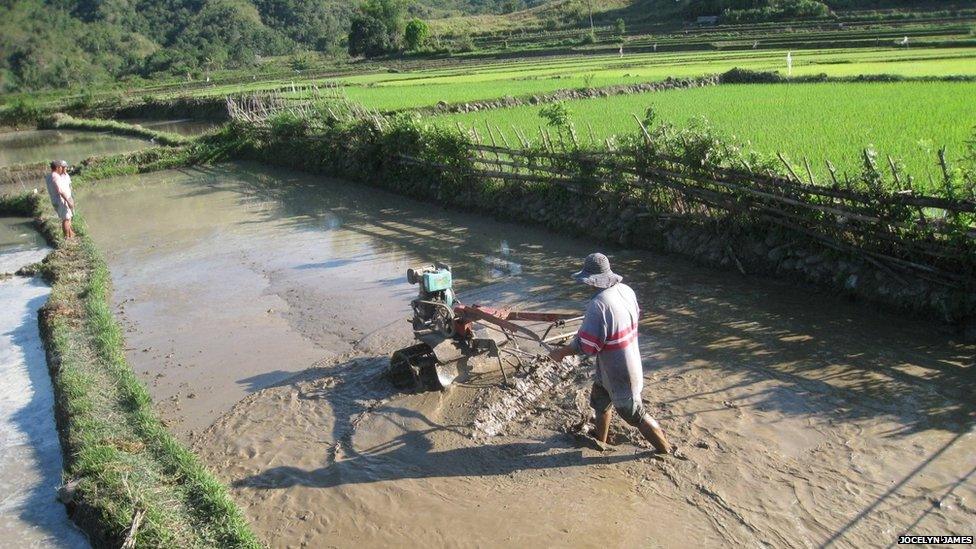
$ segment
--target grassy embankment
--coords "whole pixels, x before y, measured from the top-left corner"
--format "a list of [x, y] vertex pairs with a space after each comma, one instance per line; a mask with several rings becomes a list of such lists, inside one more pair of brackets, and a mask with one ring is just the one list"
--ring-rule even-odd
[[[109, 271], [88, 235], [83, 218], [75, 217], [78, 241], [66, 242], [60, 236], [57, 219], [48, 218], [38, 225], [56, 249], [44, 262], [43, 271], [53, 286], [51, 296], [41, 312], [41, 325], [56, 397], [56, 417], [65, 457], [64, 477], [70, 489], [72, 517], [88, 534], [96, 547], [118, 547], [124, 542], [136, 517], [141, 519], [135, 535], [136, 547], [261, 547], [241, 513], [228, 496], [225, 488], [186, 447], [177, 441], [155, 415], [148, 392], [125, 360], [123, 334], [112, 313]], [[0, 215], [41, 215], [44, 201], [38, 194], [0, 197]], [[77, 180], [81, 185], [97, 176], [138, 171], [130, 166], [135, 156], [104, 162]], [[169, 166], [192, 159], [186, 151], [172, 149], [136, 154], [156, 165]]]
[[161, 145], [172, 146], [184, 145], [190, 142], [190, 138], [174, 133], [155, 130], [138, 125], [112, 120], [76, 118], [66, 114], [58, 113], [42, 120], [38, 127], [45, 129], [69, 129], [73, 130], [105, 132], [117, 135], [136, 137], [152, 141]]

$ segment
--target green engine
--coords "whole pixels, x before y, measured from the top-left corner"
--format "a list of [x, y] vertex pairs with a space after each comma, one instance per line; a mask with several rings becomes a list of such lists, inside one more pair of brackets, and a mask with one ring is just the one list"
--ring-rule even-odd
[[452, 274], [449, 266], [442, 264], [438, 264], [408, 269], [407, 274], [408, 283], [419, 285], [418, 297], [411, 302], [414, 314], [413, 319], [413, 327], [415, 332], [437, 332], [447, 337], [453, 336], [454, 332], [453, 322], [454, 318], [453, 310], [455, 297], [452, 287]]

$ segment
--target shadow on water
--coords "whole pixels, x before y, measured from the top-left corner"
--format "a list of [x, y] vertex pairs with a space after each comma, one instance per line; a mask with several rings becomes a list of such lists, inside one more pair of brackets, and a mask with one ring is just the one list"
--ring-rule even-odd
[[[391, 398], [399, 394], [383, 375], [387, 357], [356, 359], [332, 368], [318, 369], [298, 376], [299, 381], [292, 380], [278, 386], [297, 386], [299, 398], [324, 401], [336, 416], [332, 434], [333, 448], [324, 456], [322, 468], [306, 469], [286, 465], [274, 467], [235, 482], [233, 486], [263, 489], [283, 489], [298, 485], [319, 488], [407, 479], [506, 475], [519, 471], [549, 469], [631, 461], [641, 456], [633, 454], [587, 457], [568, 435], [559, 434], [537, 441], [486, 445], [466, 446], [435, 452], [430, 436], [436, 432], [451, 432], [467, 440], [469, 434], [459, 425], [445, 425], [434, 422], [421, 412], [405, 407], [388, 405]], [[355, 430], [367, 415], [392, 422], [408, 421], [424, 427], [407, 430], [396, 436], [367, 448], [357, 450], [352, 441]], [[322, 385], [319, 381], [339, 380]]]
[[[948, 442], [918, 465], [908, 474], [888, 489], [872, 503], [861, 511], [823, 543], [820, 547], [831, 547], [844, 538], [845, 534], [863, 520], [871, 515], [882, 504], [904, 487], [927, 467], [935, 461], [968, 433], [958, 433]], [[928, 507], [910, 526], [900, 529], [906, 533], [915, 533], [914, 528], [935, 509], [938, 501], [944, 500], [976, 473], [976, 466], [967, 473], [963, 475], [955, 482], [950, 485], [948, 490], [940, 495], [939, 499], [930, 502]], [[888, 547], [894, 546], [893, 541]]]
[[[13, 348], [18, 348], [23, 352], [25, 365], [32, 394], [31, 400], [12, 415], [12, 420], [20, 432], [25, 434], [27, 438], [23, 447], [31, 449], [39, 478], [32, 479], [33, 485], [21, 508], [18, 518], [47, 535], [47, 541], [62, 547], [87, 547], [84, 536], [74, 528], [61, 504], [56, 500], [57, 488], [61, 483], [61, 450], [53, 415], [53, 392], [47, 366], [46, 357], [38, 335], [38, 311], [49, 297], [45, 294], [30, 299], [25, 305], [25, 313], [15, 329], [3, 335], [10, 337]], [[39, 279], [33, 279], [31, 284], [44, 285]]]

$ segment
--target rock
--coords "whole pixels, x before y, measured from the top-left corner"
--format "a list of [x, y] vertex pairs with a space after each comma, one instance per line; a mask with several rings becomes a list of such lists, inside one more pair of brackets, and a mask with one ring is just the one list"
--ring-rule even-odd
[[57, 493], [57, 497], [59, 501], [66, 505], [73, 503], [80, 482], [79, 478], [68, 482], [58, 488]]
[[858, 274], [851, 274], [847, 279], [844, 284], [845, 288], [849, 290], [853, 290], [857, 288], [858, 284]]

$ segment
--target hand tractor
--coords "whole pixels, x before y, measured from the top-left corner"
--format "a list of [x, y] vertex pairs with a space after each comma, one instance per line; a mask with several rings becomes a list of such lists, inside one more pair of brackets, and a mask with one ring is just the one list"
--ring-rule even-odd
[[[416, 344], [393, 352], [388, 371], [395, 385], [402, 388], [423, 388], [429, 390], [443, 390], [448, 388], [459, 375], [458, 363], [468, 358], [482, 356], [496, 358], [506, 386], [509, 381], [500, 355], [514, 356], [516, 368], [525, 369], [523, 358], [535, 359], [536, 355], [520, 347], [520, 341], [548, 350], [550, 344], [572, 337], [576, 331], [550, 336], [550, 331], [583, 318], [576, 314], [541, 312], [520, 312], [511, 309], [462, 304], [454, 292], [450, 266], [438, 264], [407, 269], [407, 281], [419, 287], [418, 297], [411, 302], [413, 314], [411, 320]], [[490, 337], [475, 337], [475, 327], [493, 330], [501, 334], [498, 340]], [[547, 323], [547, 327], [541, 335], [517, 322]]]

